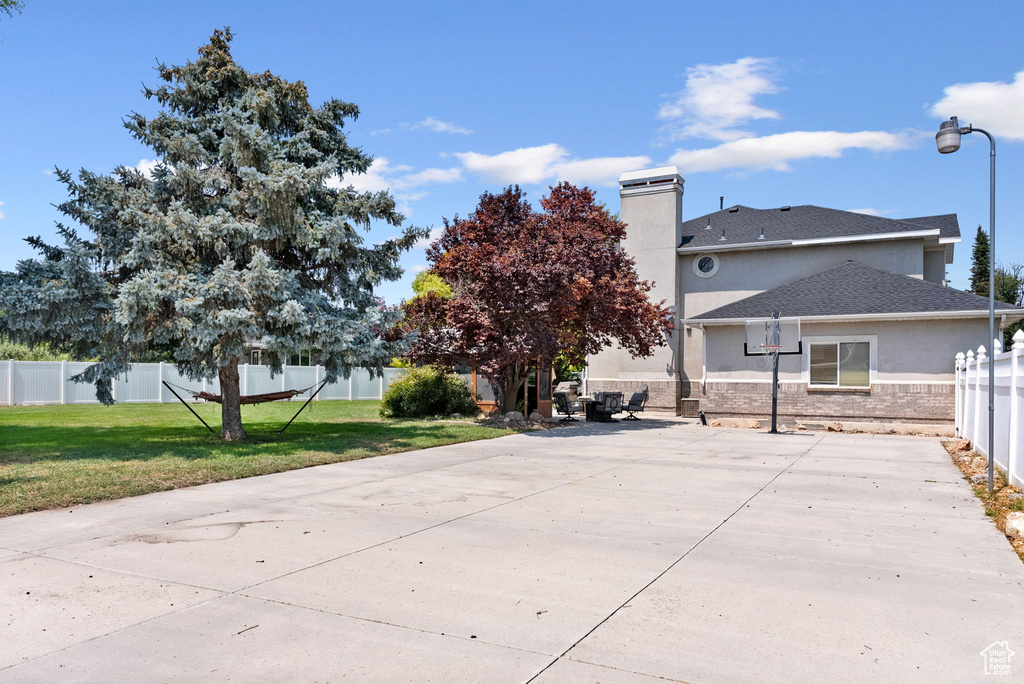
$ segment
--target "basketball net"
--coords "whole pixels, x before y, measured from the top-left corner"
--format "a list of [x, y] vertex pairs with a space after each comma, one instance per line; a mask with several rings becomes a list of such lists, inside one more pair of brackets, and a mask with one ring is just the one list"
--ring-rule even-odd
[[765, 339], [763, 344], [757, 346], [763, 351], [762, 363], [763, 369], [769, 371], [773, 369], [776, 360], [782, 347], [780, 342], [781, 336], [781, 330], [780, 323], [777, 316], [772, 321], [765, 323]]

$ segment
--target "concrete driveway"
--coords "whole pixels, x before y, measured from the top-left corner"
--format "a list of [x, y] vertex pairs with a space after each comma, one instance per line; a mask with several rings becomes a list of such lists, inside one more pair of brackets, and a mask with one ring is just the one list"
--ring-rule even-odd
[[881, 682], [986, 681], [982, 650], [998, 640], [1018, 652], [1011, 679], [1024, 675], [1024, 567], [989, 520], [935, 439], [811, 433], [772, 436], [759, 431], [698, 427], [675, 420], [648, 418], [638, 423], [592, 424], [338, 464], [0, 520], [0, 682], [581, 682]]

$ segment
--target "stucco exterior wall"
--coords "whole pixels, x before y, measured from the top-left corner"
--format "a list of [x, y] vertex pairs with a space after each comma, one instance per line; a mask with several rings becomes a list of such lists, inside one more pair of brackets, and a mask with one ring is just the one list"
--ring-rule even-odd
[[[622, 188], [620, 217], [627, 225], [627, 235], [621, 246], [636, 262], [636, 268], [642, 279], [654, 282], [648, 297], [655, 303], [664, 300], [666, 306], [676, 306], [679, 310], [678, 289], [680, 263], [675, 252], [680, 240], [683, 186], [679, 183], [668, 183], [641, 188]], [[666, 346], [656, 349], [653, 356], [642, 359], [633, 359], [628, 352], [614, 346], [588, 358], [588, 391], [608, 390], [630, 392], [640, 383], [646, 382], [652, 387], [651, 404], [674, 411], [679, 392], [680, 369], [678, 333], [666, 337]]]
[[[987, 319], [979, 318], [966, 320], [886, 321], [838, 323], [804, 323], [801, 330], [804, 342], [804, 355], [780, 356], [780, 415], [807, 420], [841, 420], [943, 422], [953, 419], [954, 356], [957, 352], [984, 344], [988, 336]], [[765, 417], [765, 412], [770, 412], [771, 372], [760, 357], [743, 356], [744, 329], [742, 325], [704, 326], [707, 337], [707, 381], [700, 391], [700, 408], [710, 415]], [[818, 341], [845, 340], [871, 341], [871, 387], [863, 388], [809, 388], [809, 344]]]
[[[918, 239], [772, 249], [717, 253], [709, 251], [719, 259], [719, 270], [712, 278], [700, 278], [695, 273], [691, 264], [698, 255], [680, 255], [681, 274], [678, 298], [682, 301], [684, 318], [690, 318], [758, 293], [840, 265], [850, 259], [870, 267], [921, 278], [924, 272], [924, 251], [922, 241]], [[699, 377], [701, 365], [700, 335], [691, 335], [684, 338], [682, 353], [683, 375], [689, 377]]]
[[[780, 382], [806, 382], [809, 360], [807, 345], [816, 339], [846, 337], [870, 337], [873, 344], [872, 352], [876, 358], [875, 379], [882, 382], [952, 382], [954, 375], [953, 358], [958, 351], [973, 349], [984, 344], [988, 336], [988, 318], [952, 320], [885, 321], [838, 323], [803, 323], [801, 327], [805, 347], [803, 356], [780, 356]], [[762, 357], [743, 357], [744, 328], [741, 324], [722, 326], [704, 326], [708, 338], [708, 377], [720, 380], [770, 380], [770, 372], [761, 368]]]
[[924, 251], [924, 279], [941, 285], [944, 282], [946, 274], [946, 258], [945, 249], [940, 250]]

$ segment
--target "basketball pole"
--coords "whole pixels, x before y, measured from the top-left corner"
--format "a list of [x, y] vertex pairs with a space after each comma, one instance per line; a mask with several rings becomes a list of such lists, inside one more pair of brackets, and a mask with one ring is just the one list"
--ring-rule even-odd
[[773, 365], [772, 396], [772, 416], [770, 434], [778, 434], [777, 423], [778, 391], [779, 353], [773, 353], [774, 358]]

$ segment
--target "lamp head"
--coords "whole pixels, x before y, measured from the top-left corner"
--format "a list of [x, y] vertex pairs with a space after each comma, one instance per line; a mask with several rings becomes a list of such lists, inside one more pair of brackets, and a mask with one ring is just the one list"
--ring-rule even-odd
[[955, 116], [940, 124], [939, 132], [936, 135], [936, 144], [939, 152], [943, 154], [948, 154], [956, 151], [960, 148], [961, 138], [961, 129], [957, 117]]

